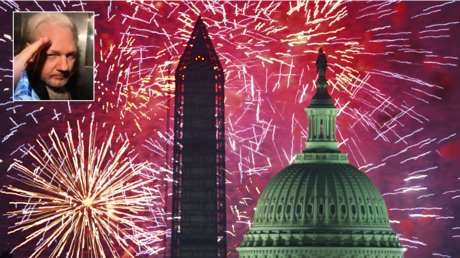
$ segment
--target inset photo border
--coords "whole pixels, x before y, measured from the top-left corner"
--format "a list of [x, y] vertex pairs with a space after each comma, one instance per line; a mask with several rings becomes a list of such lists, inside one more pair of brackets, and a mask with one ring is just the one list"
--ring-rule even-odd
[[94, 16], [94, 12], [13, 12], [13, 19], [13, 97], [13, 101], [94, 101]]

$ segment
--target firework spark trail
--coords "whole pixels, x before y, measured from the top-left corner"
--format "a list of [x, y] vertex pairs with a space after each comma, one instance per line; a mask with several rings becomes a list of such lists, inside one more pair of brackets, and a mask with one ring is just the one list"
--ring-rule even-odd
[[30, 115], [38, 125], [38, 122], [35, 117], [34, 114], [35, 113], [43, 110], [43, 107], [40, 108], [40, 109], [32, 111], [32, 112], [26, 114], [26, 116], [29, 116]]
[[142, 146], [159, 155], [164, 156], [164, 155], [162, 154], [166, 152], [162, 146], [158, 143], [158, 141], [150, 139], [150, 141], [148, 140], [145, 141], [151, 145], [151, 146], [155, 148], [156, 149], [148, 148], [150, 147], [143, 144], [142, 145]]
[[155, 234], [147, 231], [132, 221], [150, 222], [149, 217], [140, 214], [147, 212], [151, 206], [158, 205], [153, 200], [159, 197], [144, 189], [158, 178], [136, 179], [137, 176], [144, 177], [142, 170], [148, 166], [147, 162], [140, 164], [133, 164], [131, 158], [124, 155], [129, 145], [129, 141], [124, 141], [121, 147], [110, 160], [106, 158], [113, 137], [114, 127], [106, 141], [100, 147], [96, 147], [96, 131], [91, 123], [87, 149], [85, 154], [84, 138], [78, 122], [78, 142], [74, 144], [71, 126], [68, 122], [68, 130], [66, 134], [67, 144], [61, 142], [54, 128], [50, 133], [51, 149], [43, 139], [37, 141], [43, 153], [44, 157], [32, 148], [27, 151], [40, 165], [32, 169], [16, 162], [10, 166], [18, 171], [18, 176], [7, 176], [29, 186], [25, 188], [9, 186], [2, 193], [28, 198], [28, 202], [14, 201], [9, 204], [26, 205], [23, 209], [7, 213], [22, 219], [9, 233], [32, 230], [27, 239], [13, 249], [15, 250], [42, 235], [35, 250], [29, 257], [39, 257], [44, 250], [56, 240], [57, 243], [50, 257], [57, 257], [65, 250], [70, 257], [78, 257], [87, 251], [96, 257], [106, 257], [104, 248], [108, 248], [111, 254], [121, 258], [113, 240], [123, 249], [130, 254], [128, 241], [152, 253], [158, 252], [148, 245], [159, 237]]
[[384, 164], [381, 164], [377, 166], [371, 168], [365, 171], [365, 173], [367, 173], [372, 170], [375, 169], [377, 169], [378, 168], [386, 165], [386, 163], [382, 163]]

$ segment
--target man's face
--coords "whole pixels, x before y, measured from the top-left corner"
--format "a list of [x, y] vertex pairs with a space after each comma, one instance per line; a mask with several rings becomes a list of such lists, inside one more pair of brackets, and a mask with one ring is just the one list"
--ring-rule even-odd
[[71, 29], [57, 25], [53, 25], [44, 23], [38, 26], [35, 32], [37, 39], [46, 37], [50, 38], [51, 45], [48, 47], [42, 50], [40, 54], [38, 67], [41, 79], [48, 85], [54, 87], [62, 87], [66, 85], [73, 68], [77, 54], [77, 46]]

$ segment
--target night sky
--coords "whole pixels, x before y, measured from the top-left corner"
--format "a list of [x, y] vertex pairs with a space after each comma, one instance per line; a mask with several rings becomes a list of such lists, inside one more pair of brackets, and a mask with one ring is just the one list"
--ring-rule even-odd
[[[200, 12], [225, 71], [226, 103], [227, 224], [229, 257], [237, 257], [236, 248], [250, 225], [259, 193], [275, 174], [293, 161], [293, 157], [304, 149], [307, 130], [306, 108], [315, 92], [317, 50], [322, 47], [327, 57], [329, 92], [340, 111], [337, 121], [340, 151], [348, 154], [349, 161], [370, 177], [384, 196], [393, 230], [400, 235], [400, 241], [408, 250], [404, 257], [458, 257], [460, 236], [460, 186], [460, 138], [458, 132], [460, 125], [458, 101], [460, 97], [458, 59], [460, 55], [460, 3], [439, 1], [345, 2], [312, 1], [286, 2], [256, 1], [218, 2], [204, 1], [180, 2], [120, 1], [88, 2], [4, 2], [0, 3], [1, 24], [0, 47], [2, 58], [0, 62], [0, 111], [2, 119], [0, 126], [0, 186], [13, 185], [20, 188], [23, 184], [8, 177], [18, 172], [8, 169], [15, 160], [33, 169], [36, 164], [25, 152], [31, 148], [39, 150], [36, 140], [39, 136], [48, 141], [48, 133], [54, 128], [63, 140], [67, 124], [76, 129], [78, 119], [83, 132], [88, 132], [92, 116], [98, 125], [99, 145], [106, 139], [106, 132], [115, 126], [115, 137], [130, 141], [130, 156], [136, 156], [134, 163], [150, 162], [151, 177], [156, 179], [151, 187], [157, 189], [158, 201], [149, 224], [159, 237], [154, 248], [162, 250], [166, 215], [162, 212], [171, 201], [166, 199], [165, 184], [170, 184], [171, 171], [164, 168], [167, 146], [173, 133], [173, 122], [168, 130], [166, 126], [168, 98], [167, 87], [169, 57], [172, 75], [197, 18]], [[12, 12], [17, 11], [95, 11], [95, 102], [12, 102]], [[0, 250], [12, 249], [34, 231], [7, 235], [7, 230], [18, 220], [4, 215], [0, 223]], [[20, 198], [0, 193], [0, 210], [2, 215], [17, 208], [8, 202]], [[26, 257], [34, 251], [35, 243], [16, 250], [16, 257]], [[111, 147], [115, 150], [121, 144], [114, 142]]]

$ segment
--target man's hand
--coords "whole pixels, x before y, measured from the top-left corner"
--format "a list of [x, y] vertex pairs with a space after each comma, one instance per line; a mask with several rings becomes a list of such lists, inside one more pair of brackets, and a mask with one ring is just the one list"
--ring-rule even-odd
[[15, 57], [14, 58], [14, 65], [13, 69], [14, 73], [14, 86], [16, 86], [19, 81], [20, 77], [21, 77], [22, 69], [25, 69], [27, 66], [33, 59], [37, 57], [39, 53], [42, 48], [47, 46], [50, 45], [50, 41], [49, 37], [44, 37], [46, 38], [41, 38], [32, 44], [30, 44], [19, 54]]

